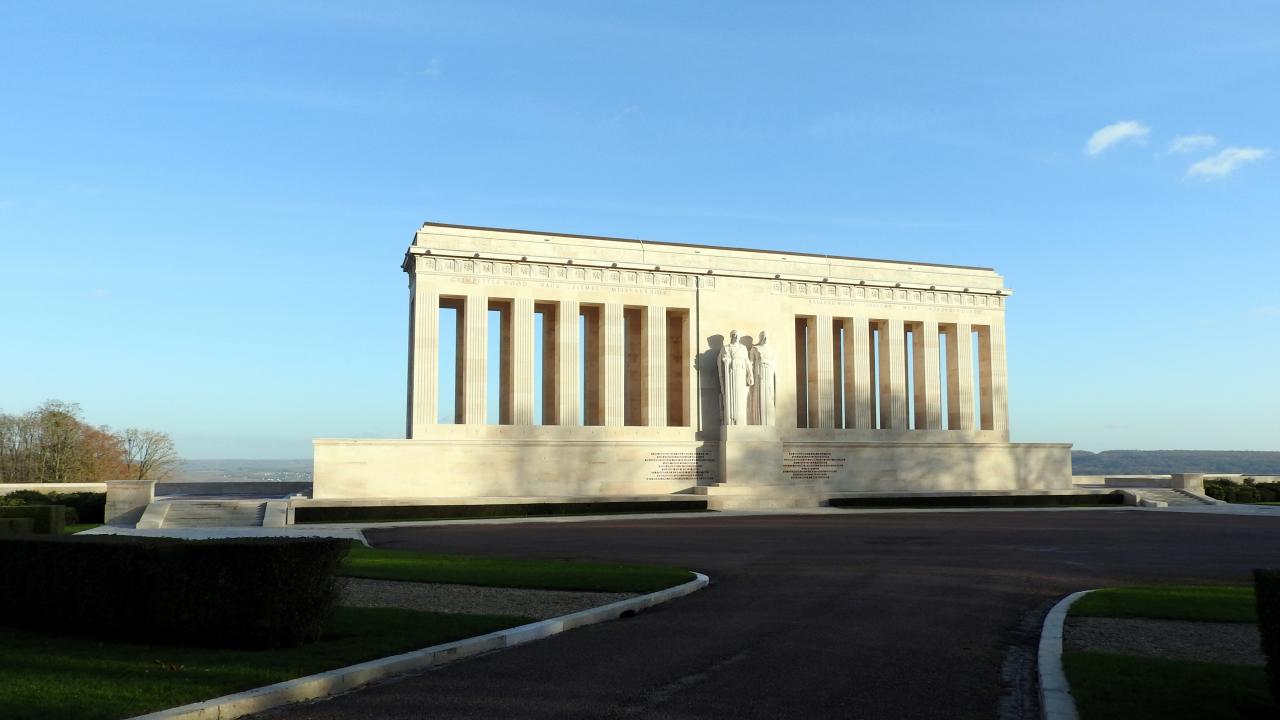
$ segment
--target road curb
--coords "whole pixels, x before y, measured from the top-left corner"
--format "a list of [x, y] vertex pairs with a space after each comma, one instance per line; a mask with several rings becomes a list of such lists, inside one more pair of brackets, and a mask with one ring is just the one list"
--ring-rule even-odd
[[1050, 610], [1043, 623], [1038, 654], [1038, 668], [1041, 708], [1041, 715], [1044, 720], [1078, 720], [1078, 714], [1062, 664], [1064, 624], [1071, 605], [1093, 590], [1087, 590], [1070, 594], [1061, 600]]
[[633, 615], [652, 606], [693, 593], [709, 584], [709, 576], [694, 572], [695, 579], [682, 585], [557, 617], [478, 636], [366, 662], [199, 702], [135, 717], [130, 720], [227, 720], [293, 703], [318, 699], [349, 691], [370, 683], [406, 673], [425, 670], [469, 657], [549, 637], [573, 629]]

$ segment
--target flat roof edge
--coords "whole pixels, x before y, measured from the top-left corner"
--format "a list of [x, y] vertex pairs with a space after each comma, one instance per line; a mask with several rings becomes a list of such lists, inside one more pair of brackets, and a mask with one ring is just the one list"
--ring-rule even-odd
[[432, 227], [538, 235], [654, 245], [735, 251], [867, 262], [889, 263], [893, 264], [997, 272], [991, 267], [973, 266], [939, 263], [870, 258], [792, 251], [768, 250], [730, 246], [670, 242], [606, 236], [577, 234], [485, 226], [476, 226], [426, 221], [422, 223], [423, 228]]

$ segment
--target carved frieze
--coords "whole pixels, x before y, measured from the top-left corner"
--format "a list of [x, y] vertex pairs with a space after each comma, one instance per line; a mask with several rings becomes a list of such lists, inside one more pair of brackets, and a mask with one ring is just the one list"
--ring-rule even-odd
[[492, 278], [525, 278], [597, 285], [626, 286], [651, 289], [675, 290], [714, 289], [714, 279], [687, 273], [610, 269], [544, 264], [546, 263], [477, 260], [415, 255], [416, 272], [432, 274], [458, 275], [475, 279]]
[[845, 301], [850, 304], [864, 301], [898, 303], [918, 305], [933, 305], [943, 307], [1003, 308], [1005, 297], [987, 292], [980, 293], [946, 290], [928, 290], [794, 281], [774, 280], [772, 284], [772, 294], [808, 299], [821, 302], [825, 300]]

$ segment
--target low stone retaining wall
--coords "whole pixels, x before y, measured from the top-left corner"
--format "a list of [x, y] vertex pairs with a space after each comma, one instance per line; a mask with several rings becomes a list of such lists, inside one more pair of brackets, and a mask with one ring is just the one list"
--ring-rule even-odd
[[107, 483], [0, 483], [0, 496], [22, 491], [34, 491], [44, 493], [56, 492], [61, 493], [88, 492], [97, 493], [107, 493]]
[[156, 496], [241, 496], [266, 497], [285, 497], [296, 494], [311, 494], [312, 483], [304, 481], [167, 481], [157, 483], [155, 490]]

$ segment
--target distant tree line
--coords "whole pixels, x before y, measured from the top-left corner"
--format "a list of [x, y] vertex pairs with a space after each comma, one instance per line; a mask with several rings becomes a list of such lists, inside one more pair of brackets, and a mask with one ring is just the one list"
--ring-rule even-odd
[[30, 412], [14, 415], [0, 412], [0, 483], [43, 483], [98, 482], [123, 479], [141, 479], [162, 480], [172, 475], [181, 462], [171, 438], [164, 432], [135, 428], [115, 431], [106, 426], [93, 426], [85, 422], [78, 404], [50, 400]]
[[1174, 450], [1141, 451], [1133, 450], [1114, 450], [1095, 453], [1083, 451], [1072, 451], [1072, 470], [1075, 475], [1165, 474], [1187, 472], [1209, 472], [1269, 475], [1280, 475], [1280, 452], [1268, 451], [1208, 451]]

